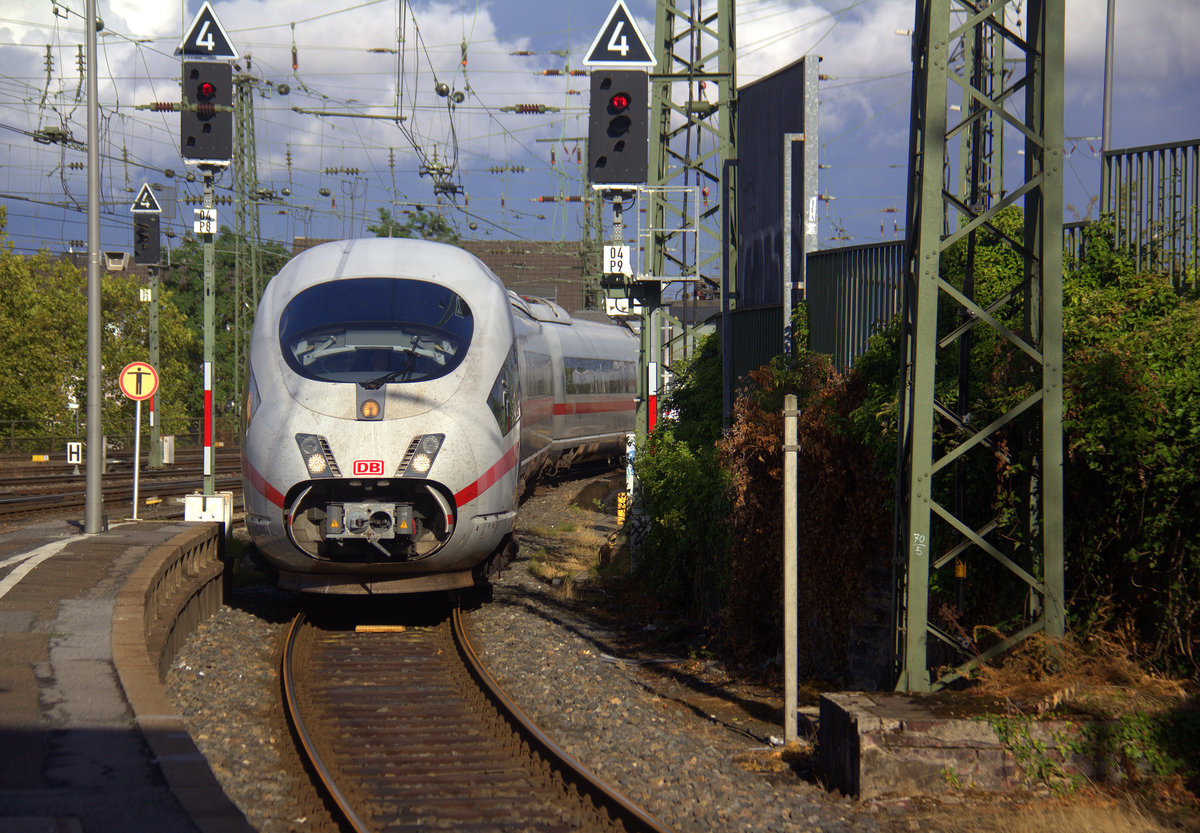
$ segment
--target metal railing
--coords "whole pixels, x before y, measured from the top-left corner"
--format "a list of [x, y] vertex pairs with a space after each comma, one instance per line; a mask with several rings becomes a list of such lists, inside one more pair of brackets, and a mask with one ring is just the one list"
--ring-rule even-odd
[[807, 258], [806, 299], [808, 305], [809, 349], [830, 355], [839, 369], [846, 370], [866, 348], [869, 337], [877, 328], [891, 320], [900, 309], [905, 246], [903, 240], [854, 246], [811, 252]]
[[1102, 156], [1101, 209], [1103, 215], [1115, 224], [1117, 246], [1127, 248], [1133, 256], [1136, 269], [1169, 275], [1177, 289], [1197, 286], [1198, 257], [1197, 240], [1200, 235], [1200, 139], [1188, 141], [1106, 151]]

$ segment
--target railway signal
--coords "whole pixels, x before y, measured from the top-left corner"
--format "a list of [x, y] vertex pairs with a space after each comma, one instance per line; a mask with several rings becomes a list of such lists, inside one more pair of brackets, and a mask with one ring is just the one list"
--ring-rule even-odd
[[134, 218], [134, 239], [133, 244], [134, 262], [140, 264], [157, 265], [160, 260], [160, 226], [159, 221], [161, 208], [148, 184], [143, 185], [130, 208]]
[[158, 214], [139, 214], [134, 216], [134, 238], [133, 247], [134, 263], [139, 264], [147, 264], [154, 265], [160, 263], [160, 223]]
[[229, 63], [222, 61], [189, 61], [183, 63], [183, 105], [180, 112], [181, 154], [186, 160], [225, 165], [232, 159], [233, 95], [232, 69]]
[[588, 172], [591, 183], [604, 185], [617, 184], [630, 185], [646, 182], [648, 166], [648, 128], [649, 116], [647, 74], [642, 70], [615, 69], [611, 70], [594, 70], [591, 76], [591, 96], [589, 114]]

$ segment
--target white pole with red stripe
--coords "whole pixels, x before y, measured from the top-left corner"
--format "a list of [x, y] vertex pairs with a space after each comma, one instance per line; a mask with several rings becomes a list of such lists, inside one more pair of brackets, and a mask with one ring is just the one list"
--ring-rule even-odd
[[203, 474], [205, 482], [204, 494], [213, 494], [215, 489], [213, 463], [213, 420], [212, 409], [213, 405], [212, 376], [212, 361], [206, 361], [203, 366], [204, 388], [203, 441]]
[[658, 415], [658, 370], [659, 366], [658, 362], [647, 362], [647, 392], [648, 396], [647, 419], [647, 431], [652, 433], [656, 426]]
[[[204, 326], [203, 343], [204, 407], [203, 442], [203, 494], [207, 496], [215, 495], [215, 485], [213, 451], [213, 371], [215, 338], [215, 266], [214, 239], [215, 223], [209, 223], [201, 217], [193, 227], [201, 235], [203, 242], [204, 289], [203, 304]], [[204, 218], [215, 217], [213, 186], [213, 171], [207, 168], [204, 173], [204, 189], [203, 202], [205, 213]]]

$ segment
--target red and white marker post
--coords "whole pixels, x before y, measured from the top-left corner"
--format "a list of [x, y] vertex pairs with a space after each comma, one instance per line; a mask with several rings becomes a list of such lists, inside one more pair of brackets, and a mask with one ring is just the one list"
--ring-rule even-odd
[[658, 376], [658, 362], [648, 362], [647, 367], [648, 378], [647, 383], [648, 402], [647, 411], [647, 433], [653, 432], [657, 424], [658, 414], [657, 402], [659, 381]]

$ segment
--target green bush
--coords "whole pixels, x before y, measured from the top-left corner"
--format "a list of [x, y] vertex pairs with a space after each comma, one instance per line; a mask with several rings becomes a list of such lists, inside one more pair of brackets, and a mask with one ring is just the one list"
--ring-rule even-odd
[[[703, 344], [691, 364], [676, 371], [680, 384], [667, 399], [681, 419], [657, 431], [637, 463], [647, 510], [654, 521], [642, 569], [656, 591], [693, 611], [722, 612], [727, 645], [745, 659], [773, 655], [779, 644], [781, 523], [782, 401], [787, 392], [801, 397], [802, 573], [813, 581], [807, 608], [811, 635], [833, 646], [821, 660], [837, 675], [840, 645], [880, 606], [865, 575], [890, 559], [892, 493], [897, 447], [900, 329], [896, 321], [876, 334], [845, 380], [825, 360], [802, 350], [791, 360], [778, 359], [752, 374], [756, 387], [735, 402], [733, 425], [712, 448], [720, 432], [720, 357], [715, 338]], [[1083, 256], [1069, 259], [1063, 281], [1065, 544], [1069, 618], [1081, 637], [1095, 627], [1123, 635], [1157, 668], [1196, 674], [1200, 667], [1194, 648], [1200, 633], [1200, 299], [1178, 294], [1164, 276], [1138, 275], [1104, 225], [1086, 228]], [[967, 520], [975, 526], [999, 518], [995, 533], [1028, 556], [1037, 549], [1026, 524], [1031, 459], [1040, 435], [1036, 408], [995, 435], [993, 450], [967, 454]], [[1040, 367], [989, 327], [976, 327], [968, 351], [968, 405], [973, 425], [985, 425], [1042, 386]], [[1022, 239], [1023, 216], [1009, 208], [995, 222], [1000, 234], [982, 230], [976, 237], [973, 296], [983, 305], [1002, 300], [993, 314], [1016, 333], [1022, 332], [1021, 259], [1002, 238]], [[1024, 586], [990, 557], [972, 557], [961, 624], [1007, 627], [1019, 620]], [[954, 403], [958, 386], [958, 350], [940, 350], [936, 379], [939, 402]], [[961, 289], [966, 273], [966, 242], [944, 254], [941, 277]], [[931, 576], [931, 611], [954, 602], [948, 567]], [[942, 337], [961, 323], [946, 298], [938, 321]], [[953, 476], [942, 476], [936, 486], [937, 500], [952, 506]], [[933, 552], [940, 555], [957, 536], [939, 523]], [[946, 421], [940, 420], [935, 443], [947, 448]]]
[[[1112, 229], [1095, 223], [1086, 229], [1083, 257], [1069, 259], [1063, 283], [1065, 546], [1069, 618], [1081, 635], [1096, 627], [1120, 631], [1135, 640], [1154, 664], [1195, 673], [1200, 667], [1192, 648], [1200, 632], [1200, 430], [1200, 303], [1175, 292], [1165, 276], [1137, 275], [1128, 257], [1112, 245]], [[862, 403], [848, 416], [848, 432], [870, 452], [881, 475], [895, 471], [899, 322], [872, 337], [869, 349], [854, 365], [865, 391]], [[974, 455], [968, 474], [971, 520], [1001, 518], [1000, 535], [1018, 542], [1028, 535], [1021, 525], [1028, 471], [1002, 461], [1003, 451], [1025, 453], [1037, 446], [1037, 422], [1032, 418], [1015, 422], [999, 436], [995, 454]], [[970, 408], [975, 425], [984, 425], [1041, 386], [1038, 372], [989, 328], [975, 328], [970, 357]], [[1016, 608], [1000, 604], [1004, 595], [1024, 590], [988, 558], [973, 559], [964, 624], [998, 624]], [[980, 233], [976, 248], [975, 295], [984, 305], [1012, 286], [1022, 267], [1020, 258], [994, 234]], [[937, 372], [939, 401], [953, 402], [957, 383], [957, 350], [941, 350]], [[965, 265], [964, 243], [943, 256], [942, 277], [961, 288]], [[1022, 237], [1022, 212], [1010, 208], [996, 224], [1014, 240]], [[931, 576], [931, 611], [950, 601], [948, 581]], [[1018, 307], [1009, 303], [997, 316], [1019, 333]], [[940, 336], [958, 323], [946, 307], [939, 316]], [[938, 500], [950, 501], [945, 484]]]
[[658, 602], [684, 612], [702, 621], [709, 621], [719, 608], [724, 595], [727, 565], [728, 527], [727, 476], [720, 466], [713, 446], [694, 447], [676, 437], [669, 422], [653, 432], [635, 459], [641, 504], [651, 523], [639, 549], [637, 574], [645, 589]]

